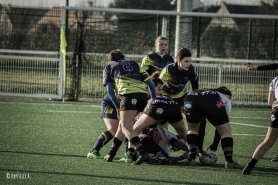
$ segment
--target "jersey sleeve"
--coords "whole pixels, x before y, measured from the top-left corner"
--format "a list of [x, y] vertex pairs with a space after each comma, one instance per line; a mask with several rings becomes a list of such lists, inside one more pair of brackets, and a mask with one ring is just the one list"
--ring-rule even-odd
[[151, 79], [150, 75], [146, 72], [144, 68], [139, 67], [139, 70], [140, 76], [143, 82], [146, 82], [147, 80]]
[[106, 86], [106, 84], [111, 82], [112, 84], [114, 81], [112, 78], [110, 72], [111, 74], [111, 67], [112, 66], [108, 65], [104, 68], [103, 73], [103, 86]]
[[190, 63], [191, 67], [190, 67], [191, 69], [189, 79], [191, 83], [192, 89], [195, 90], [199, 89], [199, 82], [198, 84], [199, 79], [198, 74], [197, 75], [195, 67], [191, 64]]
[[149, 67], [152, 63], [151, 58], [150, 60], [149, 56], [145, 56], [147, 57], [144, 57], [141, 64], [141, 68], [143, 68], [146, 72], [149, 68]]

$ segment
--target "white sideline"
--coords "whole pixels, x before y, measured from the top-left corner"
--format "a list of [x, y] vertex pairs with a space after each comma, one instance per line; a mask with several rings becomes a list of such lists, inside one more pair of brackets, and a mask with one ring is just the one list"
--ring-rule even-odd
[[229, 122], [232, 124], [239, 125], [248, 126], [255, 127], [268, 128], [268, 126], [264, 126], [249, 124], [245, 124], [241, 123]]

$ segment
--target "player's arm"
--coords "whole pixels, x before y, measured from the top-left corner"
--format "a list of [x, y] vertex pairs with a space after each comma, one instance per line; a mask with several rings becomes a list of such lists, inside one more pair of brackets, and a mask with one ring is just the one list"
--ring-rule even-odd
[[268, 96], [268, 105], [271, 106], [272, 106], [274, 101], [275, 101], [275, 96], [274, 91], [269, 91]]
[[199, 89], [199, 77], [197, 73], [196, 72], [195, 67], [194, 69], [193, 65], [191, 65], [191, 70], [190, 68], [191, 72], [189, 78], [189, 79], [191, 83], [192, 89], [195, 90]]
[[110, 99], [116, 108], [117, 109], [119, 109], [120, 105], [119, 106], [119, 102], [115, 95], [113, 84], [110, 82], [107, 84], [106, 83], [106, 87], [108, 94], [108, 95]]
[[147, 56], [142, 59], [141, 68], [142, 68], [147, 71], [148, 70], [151, 63], [151, 59]]
[[254, 70], [261, 71], [270, 70], [274, 70], [278, 69], [278, 63], [275, 63], [266, 65], [258, 66], [254, 66], [250, 63], [247, 64], [245, 69], [248, 71]]

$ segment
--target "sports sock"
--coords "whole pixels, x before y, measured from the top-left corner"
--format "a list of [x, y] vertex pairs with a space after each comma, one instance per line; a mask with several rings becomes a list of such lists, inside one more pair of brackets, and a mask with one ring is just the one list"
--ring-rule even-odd
[[222, 138], [221, 141], [221, 143], [224, 154], [226, 161], [230, 162], [228, 163], [233, 163], [233, 138], [231, 137], [225, 137], [227, 138]]
[[118, 139], [119, 138], [114, 137], [113, 143], [110, 149], [109, 154], [110, 155], [114, 155], [115, 156], [118, 150], [122, 143], [123, 142]]
[[113, 138], [115, 134], [113, 130], [107, 130], [103, 132], [98, 138], [91, 151], [92, 152], [93, 150], [97, 150], [98, 151], [112, 139], [113, 139]]
[[212, 146], [211, 144], [209, 148], [212, 150], [215, 150], [216, 151], [218, 147], [219, 143], [221, 139], [221, 136], [217, 130], [216, 128], [215, 131], [214, 140], [212, 144]]
[[125, 136], [124, 140], [125, 150], [127, 154], [128, 151], [128, 140]]
[[206, 118], [203, 116], [201, 120], [200, 126], [198, 132], [199, 137], [198, 144], [198, 148], [201, 153], [203, 152], [203, 146], [205, 134], [206, 122]]
[[132, 137], [134, 138], [130, 139], [130, 141], [133, 146], [135, 150], [139, 155], [143, 155], [147, 153], [144, 149], [143, 145], [140, 143], [140, 140], [138, 136], [135, 136], [137, 137]]
[[199, 138], [197, 134], [188, 134], [187, 137], [188, 147], [189, 155], [188, 159], [190, 162], [193, 158], [194, 160], [196, 156], [197, 147], [198, 143], [198, 141]]
[[248, 163], [251, 168], [254, 168], [255, 166], [258, 161], [259, 160], [257, 160], [253, 158], [252, 158], [249, 163]]

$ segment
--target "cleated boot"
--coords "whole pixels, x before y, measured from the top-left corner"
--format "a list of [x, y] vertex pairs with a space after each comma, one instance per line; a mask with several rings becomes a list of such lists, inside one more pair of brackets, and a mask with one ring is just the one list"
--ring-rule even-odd
[[114, 157], [114, 155], [108, 154], [104, 157], [104, 161], [105, 160], [108, 162], [112, 162]]
[[118, 160], [121, 162], [130, 163], [132, 163], [132, 159], [133, 157], [132, 156], [127, 154], [127, 153], [123, 154], [125, 155], [125, 157]]
[[145, 162], [149, 161], [149, 157], [150, 158], [148, 153], [147, 153], [143, 155], [139, 155], [139, 157], [137, 159], [134, 163], [131, 164], [135, 165], [139, 165], [143, 163], [144, 162]]
[[244, 167], [244, 168], [242, 172], [243, 175], [249, 175], [251, 172], [253, 168], [248, 164]]
[[235, 169], [239, 169], [242, 167], [236, 162], [230, 163], [226, 161], [225, 164], [225, 168]]
[[97, 150], [93, 150], [93, 151], [88, 153], [87, 156], [87, 158], [92, 159], [104, 159], [104, 157], [100, 155], [100, 154]]

